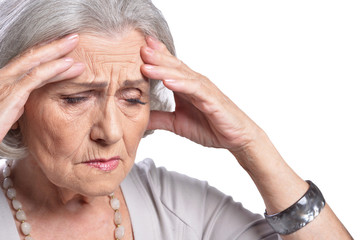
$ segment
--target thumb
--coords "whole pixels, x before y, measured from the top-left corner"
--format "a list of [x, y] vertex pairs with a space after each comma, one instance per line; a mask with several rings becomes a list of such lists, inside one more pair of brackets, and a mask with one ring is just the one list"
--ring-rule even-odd
[[175, 116], [174, 112], [155, 111], [151, 111], [148, 125], [147, 130], [154, 130], [158, 129], [165, 130], [169, 131], [174, 132], [174, 124], [173, 124]]

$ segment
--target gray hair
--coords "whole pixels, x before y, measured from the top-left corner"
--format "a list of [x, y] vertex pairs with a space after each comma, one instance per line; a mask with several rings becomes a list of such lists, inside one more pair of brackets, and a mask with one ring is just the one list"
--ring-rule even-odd
[[[146, 36], [152, 36], [163, 42], [171, 53], [175, 56], [175, 50], [173, 40], [167, 23], [162, 14], [153, 4], [150, 0], [0, 0], [0, 68], [4, 67], [9, 61], [24, 51], [32, 47], [41, 43], [57, 39], [72, 33], [92, 33], [97, 34], [101, 33], [111, 36], [115, 33], [120, 33], [125, 30], [134, 29], [141, 31]], [[22, 144], [22, 137], [19, 130], [10, 130], [0, 145], [0, 157], [11, 159], [19, 159], [24, 157], [27, 153], [26, 149]], [[151, 97], [150, 106], [151, 110], [158, 110], [169, 111], [172, 107], [172, 103], [168, 100], [170, 95], [160, 81], [151, 80]], [[152, 132], [147, 131], [146, 135]]]

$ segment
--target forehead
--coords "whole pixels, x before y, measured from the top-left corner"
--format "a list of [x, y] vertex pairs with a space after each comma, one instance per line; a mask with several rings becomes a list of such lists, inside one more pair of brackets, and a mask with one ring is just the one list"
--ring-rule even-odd
[[142, 78], [140, 67], [143, 62], [140, 55], [140, 48], [146, 44], [144, 35], [138, 31], [134, 30], [125, 33], [108, 36], [85, 34], [79, 34], [80, 39], [77, 48], [68, 56], [73, 58], [77, 62], [81, 62], [85, 64], [86, 68], [83, 74], [75, 79], [70, 80], [72, 81], [95, 81], [95, 82], [99, 80], [104, 81], [105, 79], [122, 81]]
[[87, 34], [80, 34], [80, 38], [79, 43], [77, 47], [72, 54], [74, 58], [81, 60], [91, 61], [95, 61], [104, 64], [121, 63], [124, 58], [124, 62], [134, 63], [140, 58], [139, 51], [141, 46], [146, 45], [145, 38], [141, 32], [134, 30], [131, 31], [112, 35], [112, 36], [93, 35]]

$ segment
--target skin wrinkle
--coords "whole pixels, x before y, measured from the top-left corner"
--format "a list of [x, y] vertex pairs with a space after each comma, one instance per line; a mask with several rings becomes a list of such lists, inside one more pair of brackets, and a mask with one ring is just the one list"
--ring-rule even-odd
[[[86, 62], [89, 68], [89, 72], [93, 73], [96, 76], [98, 76], [99, 73], [102, 72], [103, 69], [102, 68], [101, 70], [102, 66], [100, 63], [98, 67], [96, 64], [96, 62], [97, 62], [95, 53], [92, 53], [87, 51], [85, 52], [85, 49], [82, 49], [82, 52], [86, 53], [85, 54], [84, 59], [88, 60]], [[80, 58], [81, 60], [81, 56], [79, 56]], [[74, 51], [77, 52], [77, 50]]]
[[63, 90], [67, 88], [72, 89], [77, 88], [81, 88], [90, 89], [88, 88], [95, 89], [100, 89], [107, 88], [108, 86], [108, 82], [104, 81], [105, 82], [94, 82], [86, 83], [80, 82], [64, 82], [64, 84], [60, 85], [58, 85], [58, 88], [62, 88], [60, 89]]
[[[99, 66], [95, 65], [95, 63], [99, 64], [101, 66], [109, 64], [113, 65], [115, 61], [116, 63], [119, 56], [115, 53], [111, 53], [108, 51], [103, 51], [96, 49], [89, 51], [89, 49], [83, 49], [79, 50], [81, 51], [77, 50], [74, 51], [79, 58], [83, 58], [87, 59], [89, 63], [93, 63], [87, 67], [89, 67], [91, 71], [95, 71], [96, 76], [99, 73], [95, 70], [97, 70]], [[129, 47], [123, 51], [122, 56], [126, 58], [131, 58], [124, 61], [123, 60], [123, 64], [136, 64], [138, 59], [135, 55], [139, 52], [134, 51], [134, 50], [137, 45], [136, 41], [135, 43], [131, 44], [129, 44]], [[88, 35], [88, 39], [92, 39], [93, 37]], [[83, 41], [86, 43], [87, 40]]]
[[[104, 81], [105, 82], [94, 82], [94, 79], [93, 81], [88, 83], [80, 82], [62, 82], [58, 84], [57, 85], [57, 89], [62, 91], [67, 89], [72, 90], [75, 88], [84, 88], [84, 90], [89, 89], [94, 89], [94, 90], [108, 87], [108, 82]], [[149, 83], [149, 79], [139, 79], [135, 80], [125, 80], [120, 87], [122, 86], [124, 87], [128, 87], [143, 86], [147, 87]], [[55, 95], [54, 97], [52, 98], [57, 99]]]
[[[64, 206], [73, 199], [88, 199], [93, 196], [109, 194], [124, 178], [130, 170], [134, 162], [137, 147], [147, 127], [150, 112], [149, 104], [145, 105], [129, 103], [122, 97], [139, 96], [143, 102], [149, 102], [149, 81], [143, 78], [139, 68], [142, 62], [139, 52], [141, 46], [145, 45], [144, 36], [134, 30], [123, 40], [116, 41], [109, 39], [90, 37], [83, 35], [78, 48], [69, 55], [77, 61], [84, 62], [86, 66], [85, 72], [78, 77], [57, 83], [48, 84], [32, 93], [26, 105], [26, 112], [20, 121], [21, 129], [29, 144], [29, 150], [31, 157], [26, 162], [39, 165], [42, 172], [55, 188], [58, 196]], [[97, 158], [109, 158], [120, 155], [121, 160], [117, 169], [111, 173], [105, 173], [78, 163]], [[117, 51], [118, 55], [118, 60], [109, 64], [97, 61], [97, 50], [93, 48], [104, 48], [104, 53]], [[86, 101], [74, 104], [65, 103], [64, 94], [86, 96]], [[123, 93], [126, 88], [132, 93]]]

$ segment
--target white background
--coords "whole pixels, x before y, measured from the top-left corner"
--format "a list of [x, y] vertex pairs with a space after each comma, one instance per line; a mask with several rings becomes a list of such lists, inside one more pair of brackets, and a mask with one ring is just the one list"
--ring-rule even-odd
[[[319, 186], [327, 201], [351, 233], [355, 239], [361, 238], [360, 224], [361, 220], [360, 198], [361, 122], [361, 87], [359, 83], [361, 79], [361, 1], [321, 1], [317, 0], [290, 1], [184, 0], [180, 1], [164, 0], [154, 0], [155, 5], [162, 11], [170, 26], [176, 45], [178, 57], [195, 70], [207, 76], [265, 130], [288, 163], [302, 178], [311, 180]], [[138, 152], [137, 161], [147, 157], [153, 158], [156, 164], [208, 182], [255, 212], [263, 213], [264, 209], [263, 201], [250, 178], [227, 151], [202, 147], [167, 132], [159, 131], [142, 141]]]

